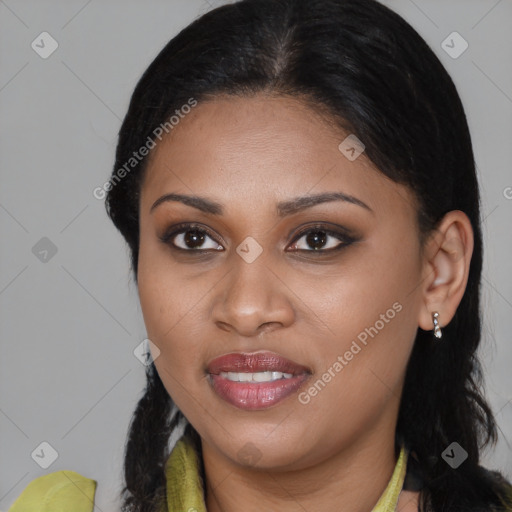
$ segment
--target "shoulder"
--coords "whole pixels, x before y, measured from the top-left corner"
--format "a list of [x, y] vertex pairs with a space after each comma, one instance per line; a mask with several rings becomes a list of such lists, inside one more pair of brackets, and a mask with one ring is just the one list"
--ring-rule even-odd
[[73, 471], [61, 470], [38, 477], [31, 481], [8, 510], [8, 512], [67, 512], [71, 510], [75, 512], [92, 512], [94, 508], [94, 498], [97, 482]]

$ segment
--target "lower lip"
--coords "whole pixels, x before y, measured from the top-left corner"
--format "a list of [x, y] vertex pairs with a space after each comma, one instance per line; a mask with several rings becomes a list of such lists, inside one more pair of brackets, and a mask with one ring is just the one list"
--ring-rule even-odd
[[274, 405], [297, 391], [309, 376], [308, 374], [303, 374], [287, 379], [281, 379], [271, 382], [256, 383], [236, 382], [227, 379], [219, 375], [210, 374], [210, 381], [214, 390], [222, 399], [238, 408], [246, 410], [254, 410], [265, 409]]

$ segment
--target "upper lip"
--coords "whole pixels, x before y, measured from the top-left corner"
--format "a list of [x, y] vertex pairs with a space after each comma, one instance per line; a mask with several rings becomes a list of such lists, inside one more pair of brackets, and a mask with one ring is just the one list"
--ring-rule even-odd
[[281, 356], [274, 352], [264, 351], [266, 352], [246, 353], [229, 353], [216, 358], [210, 361], [207, 367], [207, 371], [211, 374], [218, 374], [221, 372], [255, 372], [270, 371], [286, 373], [297, 375], [307, 373], [311, 373], [310, 369]]

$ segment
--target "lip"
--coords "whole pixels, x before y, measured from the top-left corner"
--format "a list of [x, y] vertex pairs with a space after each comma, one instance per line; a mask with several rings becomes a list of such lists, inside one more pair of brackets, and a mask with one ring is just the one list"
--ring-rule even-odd
[[[212, 360], [207, 367], [210, 385], [219, 397], [237, 408], [247, 410], [259, 410], [268, 408], [280, 402], [289, 396], [297, 392], [304, 382], [309, 379], [311, 373], [310, 369], [272, 352], [259, 352], [255, 353], [230, 353]], [[292, 378], [276, 380], [272, 382], [234, 382], [220, 375], [220, 372], [260, 372], [262, 371], [272, 371], [292, 374]]]
[[207, 365], [207, 372], [216, 376], [221, 372], [253, 372], [274, 371], [286, 373], [290, 373], [295, 376], [306, 373], [311, 373], [310, 369], [305, 366], [296, 363], [273, 352], [264, 351], [266, 352], [240, 353], [230, 353], [214, 359]]

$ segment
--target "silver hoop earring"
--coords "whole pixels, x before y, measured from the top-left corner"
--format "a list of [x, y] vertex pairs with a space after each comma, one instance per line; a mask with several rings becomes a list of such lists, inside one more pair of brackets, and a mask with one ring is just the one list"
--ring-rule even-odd
[[434, 312], [432, 315], [433, 322], [434, 326], [434, 336], [439, 339], [440, 338], [442, 337], [442, 334], [438, 319], [439, 318], [439, 314], [438, 312]]

